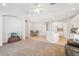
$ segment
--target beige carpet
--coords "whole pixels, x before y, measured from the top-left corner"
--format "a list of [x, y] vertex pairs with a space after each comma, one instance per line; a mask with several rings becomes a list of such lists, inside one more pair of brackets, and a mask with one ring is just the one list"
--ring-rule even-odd
[[5, 56], [61, 56], [65, 55], [64, 48], [64, 46], [62, 45], [57, 44], [53, 44], [46, 42], [35, 40], [29, 39], [25, 39], [27, 40], [22, 40], [17, 42], [8, 44], [8, 43], [1, 47], [0, 48], [0, 55]]

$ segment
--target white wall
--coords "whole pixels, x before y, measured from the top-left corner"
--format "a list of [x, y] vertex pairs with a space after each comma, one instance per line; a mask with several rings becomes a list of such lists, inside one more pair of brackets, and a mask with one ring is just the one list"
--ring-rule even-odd
[[2, 29], [3, 31], [2, 24], [3, 24], [2, 20], [2, 16], [0, 14], [0, 46], [2, 46], [2, 31], [3, 33]]
[[21, 38], [25, 39], [25, 21], [24, 20], [19, 18], [15, 16], [3, 16], [3, 30], [4, 28], [3, 33], [3, 43], [7, 42], [9, 37], [11, 36], [9, 35], [13, 32], [18, 32], [21, 37]]
[[77, 14], [71, 21], [71, 22], [73, 26], [74, 27], [79, 28], [79, 14]]
[[70, 34], [71, 30], [70, 32], [71, 28], [75, 27], [78, 28], [79, 28], [79, 14], [76, 15], [76, 16], [70, 19], [67, 19], [67, 21], [63, 23], [65, 23], [64, 29], [65, 27], [64, 31], [65, 29], [64, 33], [64, 37], [68, 39], [69, 39]]
[[25, 37], [28, 37], [28, 22], [25, 22]]
[[31, 31], [30, 26], [30, 22], [28, 21], [26, 22], [25, 23], [25, 35], [26, 39], [28, 37], [30, 37], [30, 29]]

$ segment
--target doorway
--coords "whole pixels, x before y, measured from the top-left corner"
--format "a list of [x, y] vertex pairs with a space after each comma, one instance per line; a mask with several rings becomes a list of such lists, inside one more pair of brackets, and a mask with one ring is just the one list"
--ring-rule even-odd
[[24, 20], [23, 20], [16, 16], [10, 15], [3, 15], [3, 43], [5, 43], [9, 41], [7, 40], [11, 37], [11, 33], [15, 33], [22, 39], [26, 38], [25, 37], [25, 33], [24, 35], [25, 32], [24, 27], [25, 25]]

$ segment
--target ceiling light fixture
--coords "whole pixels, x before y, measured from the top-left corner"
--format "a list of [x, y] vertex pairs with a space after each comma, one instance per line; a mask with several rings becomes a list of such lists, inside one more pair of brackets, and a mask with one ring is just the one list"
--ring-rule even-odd
[[42, 11], [46, 9], [44, 8], [43, 8], [41, 3], [37, 3], [39, 4], [36, 4], [36, 6], [33, 10], [33, 12], [38, 14]]
[[1, 5], [6, 6], [6, 4], [4, 3]]
[[37, 8], [33, 10], [35, 13], [39, 13], [40, 12], [39, 8]]

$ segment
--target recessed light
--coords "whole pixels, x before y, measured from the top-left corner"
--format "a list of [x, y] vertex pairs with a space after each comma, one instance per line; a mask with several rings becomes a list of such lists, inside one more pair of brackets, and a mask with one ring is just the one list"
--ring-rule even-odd
[[6, 6], [6, 4], [4, 3], [1, 5]]

